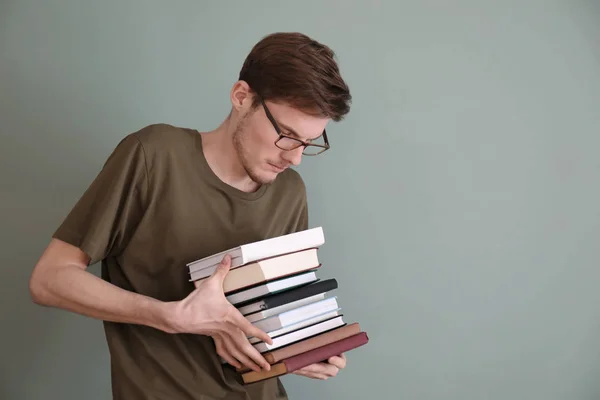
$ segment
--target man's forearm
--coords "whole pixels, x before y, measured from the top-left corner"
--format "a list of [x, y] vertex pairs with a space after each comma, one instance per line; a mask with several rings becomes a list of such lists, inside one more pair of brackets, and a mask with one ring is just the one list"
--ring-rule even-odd
[[64, 266], [37, 278], [32, 288], [32, 296], [35, 302], [41, 305], [59, 308], [97, 319], [115, 322], [130, 323], [149, 326], [174, 334], [172, 319], [173, 303], [167, 303], [122, 289], [76, 266]]

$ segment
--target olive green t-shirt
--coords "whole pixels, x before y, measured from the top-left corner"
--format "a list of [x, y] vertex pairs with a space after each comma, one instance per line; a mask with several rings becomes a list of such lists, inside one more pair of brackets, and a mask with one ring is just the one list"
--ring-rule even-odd
[[[96, 177], [53, 236], [79, 247], [92, 258], [90, 264], [102, 261], [102, 278], [123, 289], [165, 301], [184, 299], [194, 288], [189, 279], [186, 263], [241, 244], [307, 229], [308, 217], [305, 186], [298, 172], [289, 169], [279, 175], [276, 180], [252, 193], [244, 192], [224, 183], [213, 172], [203, 155], [201, 134], [195, 130], [157, 123], [130, 134], [120, 141]], [[278, 378], [243, 386], [240, 375], [228, 364], [222, 365], [211, 337], [191, 334], [171, 334], [146, 326], [103, 321], [110, 355], [113, 398], [118, 400], [157, 399], [171, 400], [186, 399], [212, 399], [245, 400], [287, 399], [286, 391]]]

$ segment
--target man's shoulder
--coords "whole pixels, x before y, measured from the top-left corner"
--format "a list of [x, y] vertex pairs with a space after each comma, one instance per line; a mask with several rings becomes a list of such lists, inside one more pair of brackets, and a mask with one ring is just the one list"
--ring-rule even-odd
[[130, 134], [138, 140], [145, 150], [150, 151], [163, 151], [171, 149], [183, 148], [187, 148], [194, 143], [195, 137], [198, 132], [190, 128], [181, 127], [166, 123], [156, 123], [147, 125], [136, 131]]

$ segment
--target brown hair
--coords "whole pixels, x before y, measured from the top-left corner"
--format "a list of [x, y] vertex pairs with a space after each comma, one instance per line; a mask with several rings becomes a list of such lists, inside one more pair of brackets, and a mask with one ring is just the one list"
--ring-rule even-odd
[[[238, 78], [248, 83], [252, 90], [265, 100], [282, 101], [305, 112], [339, 121], [349, 112], [351, 97], [348, 86], [341, 77], [334, 52], [327, 46], [320, 43], [301, 33], [293, 32], [278, 32], [266, 36], [256, 43], [246, 58]], [[258, 95], [254, 100], [254, 106], [261, 104]]]

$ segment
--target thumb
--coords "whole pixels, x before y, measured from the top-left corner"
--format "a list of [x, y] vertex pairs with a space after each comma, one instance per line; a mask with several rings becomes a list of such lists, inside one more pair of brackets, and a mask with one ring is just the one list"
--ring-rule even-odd
[[213, 273], [211, 277], [211, 280], [216, 280], [218, 281], [222, 284], [226, 276], [230, 269], [231, 264], [231, 260], [230, 255], [225, 255], [224, 257]]

